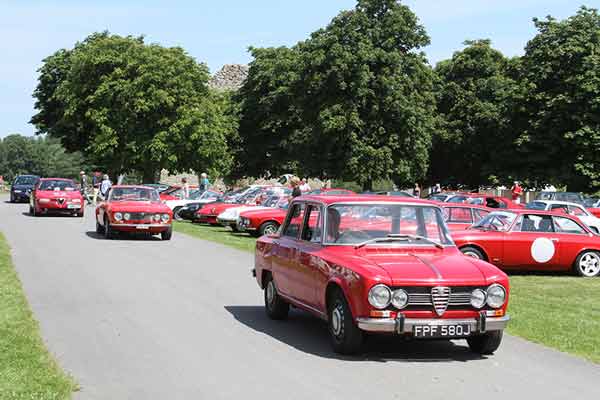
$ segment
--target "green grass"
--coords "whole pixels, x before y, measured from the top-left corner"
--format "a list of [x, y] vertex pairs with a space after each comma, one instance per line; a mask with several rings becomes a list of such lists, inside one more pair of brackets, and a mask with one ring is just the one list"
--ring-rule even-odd
[[534, 342], [542, 344], [556, 349], [583, 357], [593, 362], [600, 363], [600, 278], [590, 278], [586, 279], [577, 277], [529, 275], [525, 276], [510, 276], [511, 296], [509, 304], [509, 313], [512, 319], [509, 325], [508, 332]]
[[73, 391], [77, 389], [75, 382], [60, 369], [56, 362], [46, 349], [40, 335], [39, 327], [33, 316], [23, 293], [21, 285], [12, 265], [9, 248], [3, 236], [0, 233], [0, 399], [7, 400], [41, 400], [70, 399]]
[[[510, 277], [511, 287], [511, 295], [509, 307], [509, 313], [512, 319], [509, 325], [508, 332], [512, 334], [562, 351], [580, 356], [596, 363], [600, 363], [600, 278], [587, 279], [576, 277], [528, 275], [514, 275]], [[245, 234], [235, 234], [228, 228], [207, 226], [187, 223], [175, 222], [175, 230], [202, 239], [224, 244], [241, 250], [254, 251], [256, 239]]]
[[256, 239], [245, 233], [233, 233], [230, 228], [226, 228], [221, 226], [211, 226], [174, 221], [174, 230], [197, 238], [222, 244], [241, 250], [253, 252], [254, 251]]

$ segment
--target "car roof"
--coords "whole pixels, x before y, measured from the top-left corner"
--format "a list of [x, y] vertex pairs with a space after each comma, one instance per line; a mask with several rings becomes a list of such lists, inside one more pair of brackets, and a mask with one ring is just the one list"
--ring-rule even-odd
[[545, 215], [554, 216], [569, 217], [569, 215], [563, 213], [552, 211], [539, 210], [531, 209], [499, 209], [492, 212], [493, 213], [511, 213], [520, 215], [523, 214], [532, 214]]
[[[467, 203], [455, 203], [441, 202], [436, 203], [441, 207], [448, 208], [469, 208], [486, 210], [490, 210], [491, 208], [480, 205], [473, 204]], [[491, 209], [494, 210], [496, 209]]]
[[381, 195], [371, 195], [356, 194], [352, 195], [305, 195], [295, 198], [294, 201], [313, 201], [323, 203], [327, 205], [338, 203], [383, 203], [381, 202], [390, 203], [406, 203], [438, 206], [438, 203], [433, 201], [408, 197]]
[[74, 181], [73, 179], [65, 178], [41, 178], [40, 181], [48, 181], [52, 180], [61, 181]]
[[24, 174], [22, 175], [18, 175], [14, 178], [25, 177], [30, 177], [39, 178], [39, 176], [35, 175], [28, 174]]
[[562, 205], [573, 206], [582, 207], [581, 205], [577, 203], [564, 201], [554, 200], [545, 200], [539, 199], [541, 200], [533, 200], [532, 203], [536, 202], [539, 203], [546, 203], [550, 205]]
[[112, 189], [123, 188], [142, 188], [152, 190], [156, 190], [155, 188], [143, 185], [114, 185], [113, 184]]

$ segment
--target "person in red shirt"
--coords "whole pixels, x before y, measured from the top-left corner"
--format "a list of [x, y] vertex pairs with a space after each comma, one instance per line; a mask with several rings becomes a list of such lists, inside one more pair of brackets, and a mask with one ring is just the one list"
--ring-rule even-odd
[[516, 202], [514, 203], [520, 204], [520, 196], [522, 195], [523, 191], [523, 190], [519, 184], [518, 181], [514, 181], [514, 184], [511, 189], [512, 195], [512, 200]]

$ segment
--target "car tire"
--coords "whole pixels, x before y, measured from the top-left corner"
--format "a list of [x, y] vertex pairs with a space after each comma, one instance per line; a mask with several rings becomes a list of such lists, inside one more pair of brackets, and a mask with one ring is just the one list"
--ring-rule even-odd
[[574, 265], [574, 270], [576, 274], [582, 277], [595, 277], [600, 275], [600, 253], [593, 251], [583, 251], [577, 258]]
[[479, 354], [486, 355], [490, 355], [494, 353], [499, 347], [502, 341], [503, 331], [499, 330], [500, 331], [493, 331], [485, 333], [481, 335], [473, 336], [467, 338], [467, 342], [471, 351]]
[[354, 321], [350, 308], [342, 291], [338, 289], [331, 295], [331, 299], [328, 303], [328, 326], [333, 350], [337, 353], [346, 355], [355, 354], [361, 351], [364, 340], [364, 333], [358, 327]]
[[171, 240], [172, 236], [172, 227], [170, 227], [166, 230], [161, 232], [161, 239], [165, 241]]
[[35, 217], [39, 216], [39, 214], [37, 212], [35, 204], [34, 204], [32, 208], [31, 206], [32, 210], [31, 215]]
[[279, 224], [275, 222], [271, 221], [267, 221], [267, 222], [262, 223], [258, 230], [259, 236], [268, 235], [277, 233], [277, 232], [279, 228]]
[[289, 314], [289, 304], [283, 300], [277, 291], [276, 285], [271, 275], [269, 275], [267, 279], [266, 283], [264, 287], [264, 296], [265, 310], [267, 315], [270, 319], [277, 320], [283, 320], [287, 318]]
[[114, 238], [114, 234], [109, 222], [107, 218], [105, 218], [104, 221], [104, 235], [105, 239], [110, 240]]
[[181, 207], [175, 207], [173, 210], [173, 219], [174, 219], [178, 221], [182, 221], [184, 219], [180, 216], [179, 215], [179, 211], [183, 208]]
[[485, 260], [485, 257], [483, 253], [478, 249], [474, 247], [470, 246], [467, 246], [460, 249], [461, 251], [465, 256], [475, 258], [481, 260]]
[[104, 234], [104, 227], [102, 225], [101, 226], [97, 220], [96, 222], [96, 233], [99, 234]]

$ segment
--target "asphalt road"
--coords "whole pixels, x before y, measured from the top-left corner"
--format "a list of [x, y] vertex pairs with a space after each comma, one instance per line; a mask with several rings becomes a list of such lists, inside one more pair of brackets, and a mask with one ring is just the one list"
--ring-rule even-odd
[[33, 218], [27, 215], [27, 205], [14, 205], [2, 202], [0, 206], [0, 226], [11, 246], [16, 267], [35, 315], [40, 322], [44, 339], [63, 367], [76, 378], [81, 387], [74, 399], [469, 399], [600, 399], [600, 366], [512, 337], [506, 337], [497, 355], [479, 358], [469, 352], [464, 341], [448, 343], [428, 342], [402, 342], [392, 339], [368, 342], [365, 354], [354, 358], [337, 357], [330, 349], [325, 324], [302, 312], [293, 312], [287, 322], [277, 322], [268, 320], [262, 308], [262, 294], [250, 275], [253, 255], [178, 234], [169, 243], [158, 240], [103, 240], [94, 233], [93, 209], [88, 207], [85, 219], [54, 217]]

